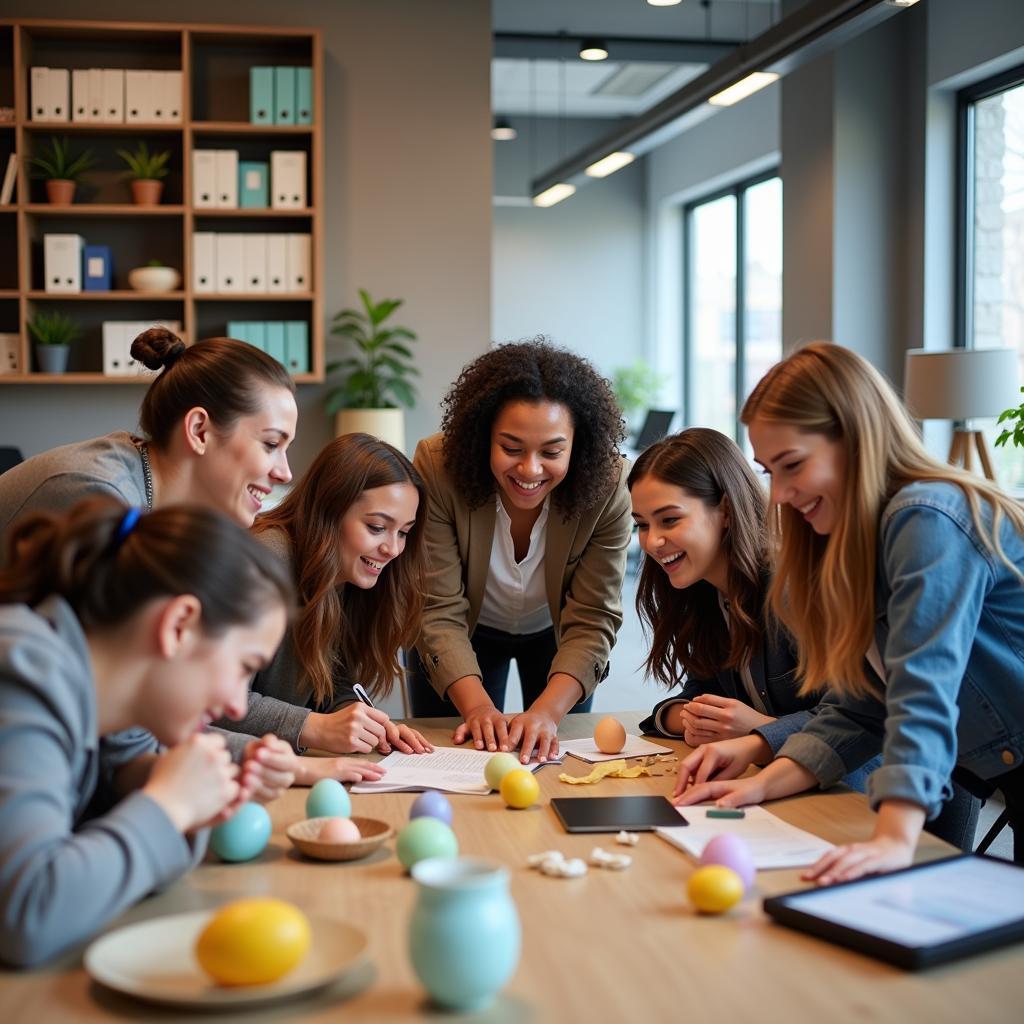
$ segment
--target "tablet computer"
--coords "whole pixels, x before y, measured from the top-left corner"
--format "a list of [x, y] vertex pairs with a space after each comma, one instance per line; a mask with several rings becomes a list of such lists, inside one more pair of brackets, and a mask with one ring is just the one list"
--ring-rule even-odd
[[766, 899], [763, 910], [778, 923], [800, 930], [914, 971], [1024, 939], [1024, 867], [983, 855], [961, 855], [881, 875]]
[[689, 824], [686, 820], [664, 796], [617, 796], [613, 797], [555, 798], [549, 802], [568, 833], [585, 832], [599, 833], [624, 831], [651, 831], [657, 827], [679, 826]]

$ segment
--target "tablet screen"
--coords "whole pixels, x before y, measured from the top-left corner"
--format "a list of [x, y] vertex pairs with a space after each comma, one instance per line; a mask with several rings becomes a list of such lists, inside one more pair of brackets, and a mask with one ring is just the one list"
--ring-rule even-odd
[[657, 827], [687, 825], [687, 821], [664, 796], [620, 796], [616, 797], [555, 798], [550, 801], [552, 807], [568, 832], [650, 831]]

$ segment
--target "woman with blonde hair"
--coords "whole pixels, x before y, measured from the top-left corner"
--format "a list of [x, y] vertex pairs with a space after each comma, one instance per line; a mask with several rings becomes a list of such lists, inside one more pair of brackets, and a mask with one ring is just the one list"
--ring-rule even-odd
[[749, 779], [707, 781], [717, 770], [714, 747], [701, 748], [685, 761], [680, 773], [690, 784], [678, 802], [689, 804], [711, 799], [729, 807], [785, 796], [817, 784], [828, 785], [881, 749], [884, 763], [870, 778], [867, 795], [880, 814], [870, 840], [841, 846], [825, 855], [804, 876], [824, 884], [909, 865], [921, 828], [952, 795], [951, 776], [980, 795], [1002, 790], [1015, 836], [1014, 858], [1024, 859], [1024, 510], [992, 483], [933, 459], [923, 448], [912, 421], [885, 379], [862, 358], [835, 344], [815, 343], [800, 349], [767, 372], [742, 409], [757, 460], [772, 477], [772, 500], [778, 507], [776, 573], [769, 594], [772, 609], [798, 641], [798, 673], [803, 693], [831, 687], [817, 716], [782, 746], [774, 763]]

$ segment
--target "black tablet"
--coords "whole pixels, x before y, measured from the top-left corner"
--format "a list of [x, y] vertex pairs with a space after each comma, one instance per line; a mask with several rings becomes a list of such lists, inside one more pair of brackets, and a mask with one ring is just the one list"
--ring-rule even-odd
[[651, 831], [657, 827], [679, 826], [689, 824], [686, 820], [664, 796], [617, 796], [609, 797], [555, 798], [549, 802], [568, 833], [585, 832], [599, 833], [624, 831]]
[[982, 855], [962, 855], [855, 881], [765, 899], [764, 911], [779, 923], [843, 945], [910, 970], [924, 968], [1024, 939], [1024, 867]]

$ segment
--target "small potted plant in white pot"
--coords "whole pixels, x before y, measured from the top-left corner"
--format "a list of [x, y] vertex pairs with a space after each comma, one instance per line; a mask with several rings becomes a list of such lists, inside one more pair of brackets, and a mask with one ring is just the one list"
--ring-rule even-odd
[[76, 186], [83, 173], [91, 168], [95, 163], [91, 150], [87, 149], [73, 156], [67, 138], [50, 137], [48, 145], [44, 144], [38, 153], [28, 158], [28, 163], [33, 177], [44, 180], [49, 203], [56, 205], [68, 205], [73, 202]]
[[162, 293], [176, 290], [180, 284], [181, 276], [177, 269], [164, 265], [160, 260], [152, 259], [145, 266], [135, 268], [129, 271], [128, 278], [130, 287], [137, 291]]
[[134, 150], [118, 149], [117, 153], [129, 167], [126, 177], [130, 180], [133, 202], [137, 205], [159, 205], [164, 187], [164, 179], [168, 174], [167, 163], [171, 155], [170, 150], [150, 151], [145, 141], [140, 141]]
[[365, 432], [392, 444], [400, 450], [405, 450], [403, 406], [411, 409], [415, 403], [416, 391], [410, 379], [420, 373], [411, 363], [412, 353], [407, 344], [416, 341], [416, 335], [406, 327], [385, 326], [385, 322], [402, 304], [402, 300], [386, 299], [376, 303], [364, 289], [358, 292], [364, 309], [344, 309], [334, 317], [331, 333], [348, 340], [354, 348], [354, 353], [327, 365], [327, 373], [340, 372], [344, 379], [325, 396], [325, 409], [328, 414], [336, 414], [336, 433]]
[[29, 332], [35, 343], [36, 360], [40, 371], [44, 373], [60, 374], [66, 371], [70, 347], [79, 337], [81, 333], [80, 327], [71, 317], [59, 312], [39, 311], [28, 323]]

